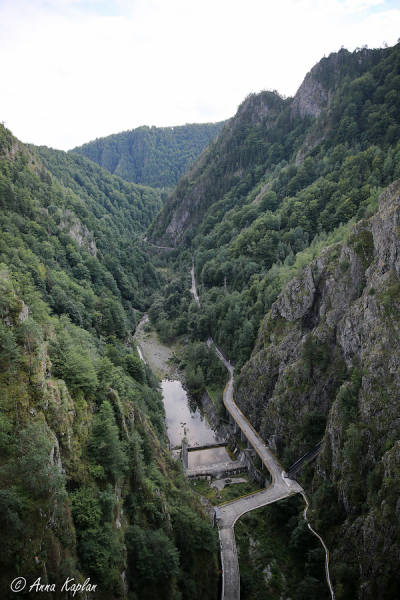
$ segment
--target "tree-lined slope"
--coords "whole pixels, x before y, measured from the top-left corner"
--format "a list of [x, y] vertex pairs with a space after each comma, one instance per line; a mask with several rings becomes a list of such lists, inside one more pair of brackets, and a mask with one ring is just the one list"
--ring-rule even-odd
[[3, 544], [0, 559], [0, 597], [16, 597], [9, 585], [17, 576], [25, 577], [28, 596], [41, 591], [32, 584], [52, 586], [51, 597], [62, 600], [67, 596], [62, 587], [68, 577], [81, 585], [89, 577], [99, 600], [126, 599], [206, 599], [215, 596], [217, 584], [215, 536], [178, 465], [165, 450], [164, 410], [158, 381], [140, 359], [130, 334], [138, 319], [134, 310], [146, 307], [153, 292], [164, 281], [148, 259], [138, 235], [148, 223], [161, 201], [154, 190], [123, 182], [82, 157], [75, 157], [46, 149], [27, 148], [0, 125], [0, 536]]
[[159, 188], [172, 188], [210, 141], [217, 138], [225, 122], [218, 123], [188, 124], [181, 126], [160, 128], [143, 126], [136, 129], [100, 138], [75, 148], [70, 152], [75, 152], [85, 156], [105, 169], [127, 181]]
[[312, 509], [309, 516], [331, 551], [333, 582], [337, 598], [357, 598], [361, 600], [381, 600], [398, 597], [400, 590], [399, 552], [400, 460], [399, 378], [400, 286], [400, 180], [396, 180], [380, 197], [378, 213], [368, 220], [358, 222], [345, 241], [326, 248], [285, 287], [262, 322], [254, 351], [237, 379], [236, 402], [265, 440], [269, 440], [281, 457], [286, 468], [323, 438], [324, 443], [314, 473], [307, 464], [303, 471], [303, 485], [310, 492]]
[[[44, 263], [50, 265], [59, 264], [78, 279], [90, 281], [98, 294], [106, 276], [109, 289], [126, 304], [142, 310], [147, 306], [149, 296], [159, 285], [160, 278], [141, 246], [140, 235], [159, 209], [161, 202], [159, 194], [151, 188], [128, 183], [110, 174], [86, 158], [47, 148], [30, 146], [32, 150], [40, 156], [44, 166], [57, 178], [52, 181], [49, 173], [43, 173], [42, 179], [51, 187], [44, 205], [47, 209], [47, 214], [40, 210], [35, 222], [51, 221], [50, 230], [71, 236], [72, 240], [61, 240], [53, 256], [45, 258]], [[67, 247], [71, 242], [77, 255], [73, 255]], [[47, 239], [51, 245], [55, 240], [53, 235], [48, 234]], [[52, 201], [52, 189], [57, 187], [58, 191]], [[109, 275], [103, 274], [105, 269]]]
[[270, 308], [283, 286], [295, 273], [295, 269], [313, 259], [317, 248], [343, 238], [345, 231], [341, 228], [351, 219], [370, 215], [376, 210], [378, 194], [400, 174], [400, 44], [392, 48], [351, 52], [344, 50], [320, 61], [306, 77], [294, 99], [284, 99], [272, 91], [249, 95], [215, 141], [195, 163], [170, 196], [149, 230], [154, 242], [163, 245], [192, 246], [197, 280], [204, 290], [202, 326], [198, 330], [210, 328], [215, 339], [224, 346], [240, 368], [249, 357], [261, 318]]
[[[308, 233], [315, 233], [319, 221], [323, 228], [330, 228], [355, 216], [360, 206], [368, 197], [367, 190], [361, 191], [361, 187], [380, 183], [379, 177], [368, 182], [369, 173], [365, 173], [363, 184], [359, 189], [348, 173], [343, 173], [344, 186], [326, 190], [317, 206], [310, 204], [315, 198], [303, 198], [300, 193], [322, 177], [324, 182], [340, 168], [348, 156], [356, 156], [372, 146], [371, 153], [379, 155], [372, 171], [384, 163], [390, 146], [397, 143], [399, 135], [399, 46], [382, 50], [367, 50], [351, 53], [345, 50], [320, 61], [306, 77], [294, 99], [283, 99], [275, 91], [252, 94], [243, 102], [234, 118], [230, 120], [220, 136], [182, 180], [164, 208], [153, 228], [154, 238], [164, 238], [179, 244], [185, 239], [185, 233], [196, 228], [212, 205], [211, 211], [202, 226], [203, 236], [211, 231], [228, 210], [264, 200], [263, 212], [278, 209], [285, 198], [292, 200], [284, 213], [286, 217], [281, 224], [284, 228], [293, 212], [294, 197], [303, 207], [297, 206], [289, 227], [303, 226]], [[390, 151], [384, 174], [388, 177], [393, 175], [393, 156]], [[255, 213], [234, 224], [238, 229], [248, 225], [255, 219]], [[321, 213], [327, 209], [320, 221], [315, 219], [315, 211]], [[361, 164], [361, 172], [368, 170], [369, 166]], [[335, 209], [329, 204], [333, 199]], [[276, 194], [266, 196], [267, 191]]]

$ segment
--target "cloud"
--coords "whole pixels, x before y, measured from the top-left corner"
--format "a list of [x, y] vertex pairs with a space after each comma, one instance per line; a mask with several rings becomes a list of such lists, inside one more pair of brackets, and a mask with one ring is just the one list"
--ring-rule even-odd
[[288, 0], [278, 3], [267, 0], [248, 0], [245, 11], [238, 0], [203, 0], [199, 2], [184, 0], [142, 0], [130, 1], [54, 0], [50, 3], [40, 0], [4, 2], [0, 9], [0, 58], [2, 66], [0, 89], [1, 118], [24, 141], [67, 149], [98, 137], [146, 124], [163, 126], [194, 122], [223, 120], [233, 115], [238, 105], [248, 93], [266, 88], [293, 96], [307, 71], [324, 55], [337, 50], [343, 45], [351, 50], [360, 45], [379, 46], [384, 40], [393, 45], [397, 39], [400, 21], [400, 9], [386, 10], [382, 0]]
[[328, 8], [332, 13], [340, 15], [347, 15], [357, 13], [368, 10], [374, 7], [384, 4], [385, 0], [328, 0], [327, 4]]

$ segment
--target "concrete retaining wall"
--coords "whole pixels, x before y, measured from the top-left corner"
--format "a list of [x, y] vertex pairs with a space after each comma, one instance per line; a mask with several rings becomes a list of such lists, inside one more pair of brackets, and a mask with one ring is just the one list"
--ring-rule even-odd
[[223, 422], [221, 423], [214, 405], [206, 389], [203, 393], [201, 401], [210, 423], [217, 434], [218, 439], [225, 440], [237, 459], [240, 454], [241, 449], [233, 435]]
[[220, 479], [242, 473], [249, 471], [246, 463], [242, 461], [233, 461], [224, 463], [223, 463], [200, 467], [191, 468], [186, 471], [186, 475], [190, 480], [203, 479], [210, 477], [213, 479]]
[[[263, 486], [267, 486], [270, 482], [270, 478], [262, 474], [254, 465], [251, 457], [247, 450], [242, 451], [234, 436], [225, 424], [221, 423], [213, 403], [207, 391], [205, 390], [202, 397], [202, 405], [212, 426], [217, 433], [219, 439], [225, 439], [237, 459], [245, 464], [252, 479], [258, 482]], [[222, 478], [225, 475], [221, 475]]]
[[187, 448], [189, 453], [190, 452], [202, 450], [216, 448], [225, 447], [229, 445], [227, 441], [221, 441], [223, 442], [218, 442], [213, 444], [209, 444], [200, 446], [188, 446]]
[[187, 445], [183, 442], [182, 443], [182, 447], [181, 456], [183, 465], [185, 470], [189, 469], [188, 468], [188, 449]]
[[267, 487], [271, 481], [269, 476], [266, 476], [259, 471], [254, 465], [251, 457], [248, 450], [243, 450], [241, 454], [240, 459], [242, 461], [247, 465], [249, 473], [253, 480], [257, 481], [259, 483], [264, 487]]

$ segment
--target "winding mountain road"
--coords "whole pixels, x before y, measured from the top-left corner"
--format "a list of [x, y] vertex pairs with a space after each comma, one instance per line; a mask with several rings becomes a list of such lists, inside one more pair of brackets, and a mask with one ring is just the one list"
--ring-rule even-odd
[[222, 600], [240, 600], [240, 574], [233, 526], [240, 516], [250, 511], [283, 499], [291, 494], [301, 492], [302, 488], [297, 482], [283, 477], [284, 471], [280, 464], [264, 443], [235, 403], [233, 399], [233, 366], [216, 350], [229, 372], [229, 381], [225, 389], [223, 399], [226, 408], [251, 444], [271, 474], [272, 483], [266, 488], [260, 491], [220, 506], [221, 516], [219, 523], [219, 531], [221, 546], [221, 555], [223, 567], [223, 579], [224, 579]]
[[[235, 403], [233, 397], [233, 367], [216, 348], [219, 357], [229, 371], [229, 380], [224, 391], [223, 400], [226, 408], [242, 431], [270, 473], [272, 482], [268, 487], [260, 491], [219, 506], [221, 517], [219, 521], [219, 534], [221, 546], [221, 558], [223, 574], [223, 583], [222, 600], [240, 600], [240, 575], [235, 538], [234, 531], [234, 525], [238, 518], [248, 512], [283, 499], [291, 494], [302, 492], [302, 487], [296, 482], [283, 477], [284, 471], [280, 464], [271, 452]], [[197, 293], [194, 272], [194, 266], [191, 270], [192, 285], [191, 292], [200, 308], [200, 303]]]

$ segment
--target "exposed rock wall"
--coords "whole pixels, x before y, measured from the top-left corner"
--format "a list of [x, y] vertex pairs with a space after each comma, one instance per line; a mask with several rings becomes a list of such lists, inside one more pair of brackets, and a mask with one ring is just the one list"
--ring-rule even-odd
[[68, 209], [63, 212], [63, 217], [60, 222], [60, 227], [63, 229], [67, 229], [69, 234], [76, 241], [80, 247], [84, 246], [91, 255], [96, 256], [97, 250], [96, 244], [88, 230], [86, 226], [82, 224], [78, 218], [76, 218]]
[[[325, 435], [325, 448], [318, 460], [313, 486], [316, 493], [323, 483], [332, 485], [341, 532], [334, 543], [333, 562], [337, 585], [351, 585], [341, 582], [340, 575], [344, 562], [352, 572], [353, 596], [365, 600], [390, 597], [389, 590], [400, 590], [399, 547], [400, 486], [395, 482], [400, 465], [400, 418], [400, 182], [396, 181], [379, 198], [379, 212], [369, 220], [357, 223], [346, 242], [326, 248], [300, 276], [292, 280], [282, 292], [261, 326], [255, 350], [242, 371], [237, 385], [236, 402], [265, 439], [275, 437], [286, 459], [296, 459]], [[323, 527], [324, 515], [318, 517], [318, 507], [313, 508]]]
[[314, 73], [315, 67], [311, 72], [307, 74], [305, 78], [293, 99], [291, 113], [292, 117], [298, 116], [303, 117], [307, 115], [317, 118], [323, 109], [328, 105], [330, 97], [330, 93], [325, 90], [320, 82], [315, 77]]

